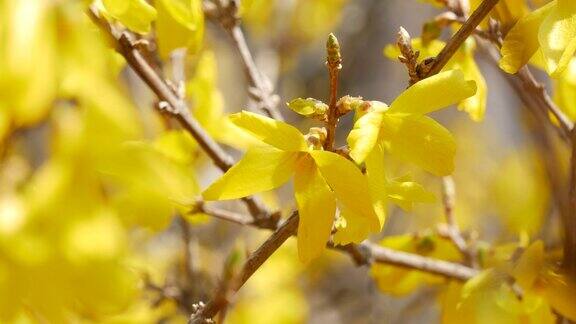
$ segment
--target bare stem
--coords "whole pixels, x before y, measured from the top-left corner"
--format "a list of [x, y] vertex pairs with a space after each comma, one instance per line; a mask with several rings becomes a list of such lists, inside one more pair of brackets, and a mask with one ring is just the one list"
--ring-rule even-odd
[[237, 1], [229, 1], [225, 4], [220, 0], [215, 0], [212, 2], [208, 1], [204, 1], [204, 10], [207, 16], [212, 20], [220, 24], [230, 37], [234, 46], [239, 54], [242, 62], [246, 77], [249, 83], [249, 93], [254, 100], [258, 103], [258, 108], [268, 116], [277, 120], [285, 120], [278, 109], [279, 98], [274, 92], [273, 86], [258, 68], [253, 58], [253, 56], [247, 44], [245, 35], [241, 28]]
[[484, 0], [477, 8], [461, 27], [451, 38], [446, 45], [434, 60], [430, 67], [430, 68], [426, 75], [428, 77], [439, 73], [464, 42], [476, 29], [476, 28], [500, 0]]
[[442, 178], [444, 212], [447, 224], [446, 233], [448, 237], [462, 254], [466, 260], [466, 263], [475, 268], [479, 267], [478, 266], [476, 258], [476, 254], [472, 246], [469, 245], [464, 238], [456, 220], [455, 213], [456, 193], [456, 189], [453, 177], [451, 176], [446, 176]]

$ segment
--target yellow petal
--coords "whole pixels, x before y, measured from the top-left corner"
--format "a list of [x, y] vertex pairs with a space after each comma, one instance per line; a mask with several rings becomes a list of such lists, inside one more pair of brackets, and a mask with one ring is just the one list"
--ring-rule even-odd
[[562, 78], [555, 80], [554, 89], [554, 100], [560, 107], [565, 114], [572, 120], [576, 120], [576, 58], [573, 58], [565, 71], [562, 75]]
[[439, 176], [444, 176], [452, 173], [454, 168], [454, 159], [456, 148], [456, 143], [451, 133], [441, 125], [432, 119], [426, 116], [403, 116], [387, 115], [384, 119], [382, 136], [386, 142], [391, 153], [407, 161], [414, 163], [427, 171]]
[[159, 52], [162, 57], [167, 59], [172, 51], [179, 48], [187, 48], [189, 53], [196, 53], [201, 46], [204, 32], [204, 18], [201, 0], [158, 0], [155, 2], [158, 9], [158, 19], [156, 24]]
[[298, 251], [299, 257], [302, 262], [307, 262], [319, 256], [324, 250], [329, 239], [336, 210], [336, 203], [334, 195], [320, 173], [314, 162], [310, 156], [306, 155], [298, 165], [297, 171], [295, 175], [294, 189], [300, 217], [298, 229]]
[[512, 271], [512, 275], [516, 280], [517, 283], [524, 289], [532, 289], [534, 282], [538, 277], [543, 269], [544, 265], [544, 246], [542, 241], [536, 241], [529, 246], [524, 252]]
[[558, 0], [557, 5], [553, 8], [548, 16], [544, 20], [540, 28], [538, 35], [539, 42], [545, 58], [546, 68], [549, 74], [553, 76], [558, 76], [567, 66], [571, 58], [573, 57], [576, 50], [576, 3], [572, 0]]
[[334, 192], [339, 202], [343, 205], [345, 209], [359, 217], [366, 217], [372, 231], [378, 231], [380, 227], [379, 221], [373, 209], [368, 182], [354, 163], [337, 154], [326, 151], [311, 151], [310, 154], [314, 159], [322, 175]]
[[476, 85], [474, 81], [467, 81], [464, 76], [463, 72], [459, 70], [450, 70], [435, 75], [420, 81], [416, 83], [399, 95], [390, 106], [389, 113], [425, 114], [457, 103], [475, 94], [476, 92]]
[[290, 151], [301, 151], [307, 149], [306, 141], [298, 129], [286, 123], [282, 122], [257, 114], [245, 111], [231, 115], [230, 116], [230, 120], [236, 125], [242, 128], [258, 139], [281, 150]]
[[350, 156], [358, 163], [363, 162], [373, 149], [378, 139], [383, 117], [383, 112], [377, 111], [367, 113], [356, 121], [353, 128], [348, 137], [347, 140], [350, 150]]
[[103, 0], [103, 4], [112, 17], [118, 20], [128, 28], [138, 33], [149, 33], [151, 22], [155, 20], [157, 13], [155, 9], [144, 0]]
[[416, 182], [412, 181], [403, 181], [393, 180], [388, 183], [386, 190], [388, 198], [394, 203], [401, 207], [404, 211], [411, 211], [414, 203], [432, 203], [436, 201], [434, 194], [426, 190], [423, 186]]
[[335, 225], [337, 230], [333, 237], [333, 242], [338, 245], [345, 245], [351, 243], [360, 243], [365, 240], [368, 236], [373, 231], [370, 224], [366, 218], [358, 216], [356, 214], [348, 212], [344, 208], [340, 211], [340, 215]]
[[552, 307], [559, 313], [565, 317], [573, 321], [576, 321], [576, 310], [574, 302], [576, 299], [576, 279], [571, 275], [561, 272], [555, 273], [549, 272], [544, 278], [544, 285], [546, 286], [544, 292], [545, 297]]
[[366, 160], [366, 174], [375, 212], [378, 217], [381, 228], [384, 224], [386, 215], [386, 205], [388, 192], [387, 191], [388, 182], [386, 176], [384, 162], [384, 150], [383, 145], [379, 142], [368, 156]]
[[472, 120], [479, 122], [483, 120], [486, 108], [487, 92], [487, 84], [478, 66], [474, 57], [474, 44], [473, 39], [469, 39], [471, 46], [468, 41], [461, 48], [458, 55], [453, 58], [454, 66], [462, 70], [466, 78], [476, 82], [477, 90], [474, 95], [465, 99], [458, 104], [458, 109], [467, 112]]
[[273, 189], [278, 187], [288, 181], [294, 172], [299, 159], [302, 155], [292, 152], [285, 152], [269, 147], [258, 147], [249, 150], [241, 160], [202, 193], [205, 200], [223, 200], [241, 198], [256, 193]]
[[540, 8], [520, 19], [508, 33], [505, 38], [501, 50], [502, 57], [499, 63], [500, 68], [506, 72], [511, 74], [515, 73], [531, 59], [540, 47], [538, 40], [535, 36], [546, 17], [553, 8], [554, 2]]

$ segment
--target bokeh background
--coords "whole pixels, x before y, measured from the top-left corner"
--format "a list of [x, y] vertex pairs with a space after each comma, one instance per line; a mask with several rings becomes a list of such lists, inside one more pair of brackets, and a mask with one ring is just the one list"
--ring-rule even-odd
[[[179, 297], [194, 302], [209, 297], [222, 277], [223, 264], [235, 254], [243, 255], [255, 249], [268, 235], [266, 231], [248, 228], [188, 212], [200, 191], [221, 174], [196, 145], [154, 110], [156, 99], [132, 71], [106, 45], [84, 13], [87, 1], [0, 1], [0, 14], [0, 133], [0, 319], [7, 322], [45, 320], [56, 323], [80, 320], [121, 323], [185, 322], [187, 310], [178, 306]], [[328, 73], [324, 64], [326, 35], [333, 31], [341, 43], [343, 59], [340, 93], [389, 103], [409, 84], [405, 66], [383, 55], [384, 46], [395, 43], [400, 25], [414, 37], [419, 37], [424, 23], [443, 11], [418, 0], [244, 0], [242, 10], [244, 29], [258, 67], [274, 86], [281, 99], [280, 108], [286, 119], [304, 132], [318, 123], [300, 118], [283, 103], [300, 96], [328, 100]], [[456, 217], [461, 229], [476, 242], [487, 257], [507, 251], [507, 245], [528, 238], [542, 238], [550, 246], [558, 246], [558, 218], [550, 203], [549, 185], [538, 152], [532, 123], [501, 70], [479, 49], [474, 55], [488, 86], [485, 120], [477, 123], [453, 106], [433, 116], [454, 133], [458, 146], [454, 178], [457, 190]], [[439, 322], [444, 280], [411, 278], [404, 270], [383, 269], [395, 280], [384, 281], [379, 288], [368, 267], [357, 267], [344, 255], [331, 251], [305, 267], [298, 260], [293, 238], [262, 267], [232, 301], [226, 319], [230, 323], [414, 323]], [[186, 69], [189, 99], [201, 121], [213, 122], [215, 114], [234, 113], [251, 105], [242, 65], [226, 33], [217, 25], [206, 20], [203, 49]], [[384, 232], [371, 238], [374, 242], [393, 235], [431, 235], [444, 220], [440, 179], [390, 159], [390, 176], [410, 175], [438, 197], [435, 203], [417, 205], [409, 212], [391, 206]], [[267, 204], [288, 214], [295, 206], [290, 185], [263, 196]], [[13, 109], [25, 110], [35, 106], [49, 107], [31, 121], [19, 122]], [[341, 121], [337, 143], [343, 145], [352, 121], [348, 116]], [[236, 158], [242, 155], [234, 140], [219, 138]], [[230, 211], [245, 212], [244, 206], [236, 201], [217, 205]], [[132, 143], [120, 155], [115, 148], [128, 139]], [[218, 125], [210, 124], [205, 126], [218, 138]], [[35, 102], [22, 102], [21, 98], [42, 98]]]

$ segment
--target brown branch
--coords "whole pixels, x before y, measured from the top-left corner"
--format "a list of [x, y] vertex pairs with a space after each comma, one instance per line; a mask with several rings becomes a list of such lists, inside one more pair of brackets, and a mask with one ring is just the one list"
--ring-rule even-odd
[[[530, 95], [535, 101], [531, 104], [536, 104], [539, 108], [550, 112], [556, 119], [560, 127], [559, 134], [567, 143], [570, 139], [570, 131], [575, 127], [573, 123], [552, 100], [542, 83], [538, 82], [530, 70], [528, 66], [523, 66], [515, 75], [522, 83], [524, 90], [530, 93]], [[474, 35], [493, 44], [496, 48], [500, 49], [502, 45], [502, 33], [499, 28], [499, 24], [491, 24], [489, 31], [484, 31], [477, 28], [474, 31]], [[465, 24], [466, 20], [461, 16], [456, 16], [457, 9], [449, 7], [452, 11], [453, 16], [441, 15], [447, 22], [456, 22]], [[499, 58], [495, 58], [495, 63], [498, 63]]]
[[[576, 272], [576, 190], [574, 189], [576, 185], [575, 172], [576, 159], [574, 156], [574, 150], [576, 143], [576, 139], [573, 135], [575, 131], [574, 125], [566, 115], [555, 105], [543, 86], [536, 80], [527, 66], [523, 66], [517, 74], [512, 75], [504, 73], [505, 79], [509, 82], [524, 104], [534, 115], [544, 127], [548, 127], [557, 132], [560, 138], [565, 142], [569, 144], [572, 151], [571, 166], [571, 175], [569, 185], [569, 190], [562, 190], [565, 184], [554, 182], [554, 188], [559, 189], [557, 193], [563, 196], [556, 199], [556, 204], [562, 216], [564, 235], [564, 266], [570, 271]], [[478, 43], [496, 65], [500, 58], [497, 44], [493, 47], [487, 46], [485, 42], [479, 41]], [[560, 127], [550, 121], [548, 113], [552, 113], [556, 118]], [[548, 175], [551, 180], [555, 180], [555, 176]]]
[[326, 139], [324, 143], [324, 149], [328, 151], [332, 151], [334, 146], [336, 131], [336, 129], [340, 115], [337, 107], [337, 103], [339, 74], [342, 67], [342, 59], [340, 50], [340, 46], [337, 39], [334, 34], [330, 33], [326, 46], [327, 52], [327, 58], [326, 63], [329, 73], [329, 108], [326, 123], [326, 131], [327, 129]]
[[442, 50], [436, 57], [430, 67], [429, 71], [427, 71], [426, 77], [434, 75], [440, 72], [468, 37], [475, 31], [477, 26], [481, 23], [498, 2], [500, 0], [484, 0], [466, 21], [462, 26], [450, 39]]
[[456, 190], [454, 180], [452, 176], [446, 176], [442, 178], [442, 193], [445, 218], [446, 218], [446, 229], [445, 233], [464, 257], [466, 259], [466, 263], [474, 268], [478, 268], [478, 263], [476, 257], [476, 252], [474, 248], [466, 242], [458, 225], [455, 216]]
[[[371, 243], [353, 244], [342, 246], [335, 246], [332, 242], [328, 242], [327, 247], [334, 250], [345, 252], [354, 260], [357, 265], [368, 265], [373, 262], [387, 264], [437, 275], [454, 280], [465, 281], [475, 276], [479, 272], [472, 268], [459, 264], [382, 247]], [[237, 292], [266, 260], [291, 236], [296, 235], [299, 217], [296, 210], [257, 250], [252, 253], [244, 265], [240, 274], [232, 283], [228, 289], [218, 289], [210, 302], [198, 308], [198, 311], [191, 316], [189, 324], [198, 324], [205, 323], [212, 318], [228, 305], [229, 295]], [[237, 216], [233, 213], [220, 213], [216, 215], [211, 215], [221, 219], [237, 223]], [[264, 229], [258, 223], [245, 224]], [[203, 211], [209, 215], [210, 208]]]
[[[558, 132], [560, 138], [570, 145], [572, 150], [570, 190], [567, 196], [558, 200], [559, 208], [562, 214], [564, 230], [564, 265], [568, 270], [576, 272], [576, 179], [576, 159], [575, 155], [576, 145], [575, 129], [574, 124], [553, 101], [542, 84], [535, 79], [528, 66], [524, 66], [514, 75], [505, 75], [506, 79], [513, 87], [524, 104], [531, 109], [544, 126], [551, 127]], [[461, 44], [471, 33], [496, 4], [498, 0], [485, 0], [452, 38], [460, 41], [454, 42]], [[491, 33], [494, 37], [487, 38], [494, 46], [488, 48], [478, 36], [478, 42], [496, 65], [500, 59], [500, 54], [495, 52], [501, 48], [502, 44], [501, 31], [493, 24]], [[459, 6], [446, 2], [446, 6], [458, 16], [464, 17], [464, 13]], [[451, 55], [447, 55], [442, 61], [437, 56], [438, 65], [442, 62], [447, 63]], [[447, 50], [448, 44], [442, 51], [448, 53], [456, 50], [459, 46], [452, 46], [453, 50]], [[442, 67], [435, 67], [430, 71], [430, 75], [441, 70]], [[558, 126], [547, 116], [548, 113], [552, 114], [557, 122]], [[469, 32], [462, 38], [465, 27]], [[474, 17], [475, 25], [469, 23]], [[563, 203], [567, 199], [567, 203]]]
[[431, 258], [378, 246], [364, 243], [363, 245], [370, 249], [374, 262], [389, 264], [430, 273], [445, 277], [449, 279], [455, 279], [461, 281], [465, 281], [475, 276], [478, 272], [478, 271], [460, 264]]
[[[328, 242], [327, 247], [334, 250], [338, 250], [347, 253], [354, 260], [357, 265], [368, 265], [373, 262], [382, 263], [388, 263], [406, 268], [428, 272], [440, 275], [444, 277], [459, 280], [466, 280], [472, 277], [477, 271], [473, 269], [456, 263], [452, 263], [440, 260], [409, 253], [398, 251], [369, 243], [354, 244], [350, 244], [343, 246], [336, 245]], [[229, 218], [223, 213], [215, 216], [220, 219], [236, 223], [236, 216]], [[255, 222], [248, 225], [258, 228], [265, 229]], [[422, 267], [423, 263], [426, 266]]]
[[284, 118], [278, 109], [279, 97], [274, 93], [273, 86], [258, 68], [253, 58], [253, 56], [247, 44], [246, 37], [242, 30], [238, 13], [238, 5], [237, 1], [229, 0], [225, 3], [221, 0], [214, 0], [212, 1], [204, 1], [204, 11], [207, 17], [221, 25], [222, 27], [230, 37], [234, 46], [239, 54], [241, 58], [246, 77], [249, 83], [249, 93], [253, 99], [257, 102], [260, 110], [273, 119], [284, 121]]
[[[234, 279], [229, 290], [233, 293], [237, 292], [265, 261], [290, 237], [296, 233], [299, 219], [298, 214], [295, 212], [280, 226], [273, 233], [258, 249], [251, 254], [246, 262], [243, 266], [241, 271], [238, 277]], [[205, 323], [207, 319], [214, 317], [223, 307], [227, 305], [228, 292], [220, 292], [209, 302], [190, 318], [189, 324]]]
[[212, 217], [224, 220], [240, 225], [253, 225], [254, 221], [248, 217], [244, 215], [226, 210], [217, 208], [211, 206], [207, 206], [204, 202], [200, 202], [197, 207], [196, 212], [200, 212], [208, 215]]
[[541, 110], [550, 112], [556, 119], [560, 127], [555, 127], [558, 131], [560, 136], [564, 141], [569, 142], [571, 139], [571, 132], [574, 127], [573, 123], [561, 110], [553, 101], [547, 92], [543, 84], [537, 81], [527, 66], [523, 66], [515, 75], [522, 83], [524, 91], [527, 91]]
[[[161, 101], [159, 108], [177, 120], [184, 129], [189, 132], [198, 143], [203, 150], [220, 169], [225, 172], [234, 164], [234, 160], [214, 141], [191, 114], [186, 102], [180, 98], [176, 92], [166, 81], [149, 63], [139, 47], [135, 46], [131, 34], [126, 31], [116, 31], [112, 27], [104, 18], [100, 17], [96, 9], [92, 7], [86, 12], [89, 16], [101, 29], [105, 34], [113, 43], [116, 49], [126, 60], [128, 64], [156, 95]], [[272, 214], [260, 201], [253, 197], [245, 197], [243, 200], [254, 218], [269, 227], [274, 227], [278, 217], [267, 217]]]

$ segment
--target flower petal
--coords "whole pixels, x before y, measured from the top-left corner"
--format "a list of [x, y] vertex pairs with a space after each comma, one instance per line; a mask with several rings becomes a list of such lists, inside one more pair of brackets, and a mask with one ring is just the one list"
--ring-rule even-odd
[[298, 251], [299, 257], [302, 262], [307, 262], [319, 256], [326, 247], [326, 244], [330, 237], [336, 209], [336, 201], [333, 193], [323, 178], [311, 157], [307, 155], [301, 161], [298, 166], [295, 176], [294, 189], [300, 217], [298, 229]]
[[541, 26], [538, 34], [538, 38], [545, 58], [546, 68], [549, 74], [553, 76], [558, 76], [567, 66], [576, 51], [576, 3], [572, 0], [558, 0], [555, 6], [550, 13], [544, 20]]
[[323, 177], [333, 190], [338, 200], [349, 212], [365, 218], [369, 221], [370, 226], [373, 231], [378, 231], [380, 227], [379, 221], [373, 209], [368, 182], [354, 163], [337, 154], [326, 151], [311, 151], [310, 153], [316, 163]]
[[293, 152], [286, 152], [268, 147], [257, 147], [249, 150], [242, 159], [202, 193], [204, 200], [223, 200], [241, 198], [259, 192], [270, 190], [278, 187], [288, 181], [294, 172], [301, 154]]
[[305, 139], [298, 129], [286, 123], [282, 122], [257, 114], [245, 111], [240, 112], [229, 116], [230, 120], [236, 125], [246, 130], [252, 135], [260, 140], [281, 150], [288, 151], [297, 151], [306, 150], [307, 147]]
[[420, 81], [416, 83], [399, 95], [390, 106], [389, 113], [426, 114], [457, 103], [469, 97], [473, 96], [476, 92], [476, 85], [474, 81], [465, 79], [463, 72], [459, 70], [449, 70], [435, 75]]
[[434, 194], [428, 191], [420, 184], [413, 181], [393, 180], [388, 183], [387, 189], [386, 187], [388, 197], [391, 201], [399, 206], [406, 211], [411, 211], [413, 207], [414, 203], [432, 203], [436, 201]]
[[365, 240], [372, 231], [370, 223], [366, 218], [359, 216], [344, 209], [340, 213], [340, 217], [336, 224], [336, 228], [337, 230], [333, 237], [334, 243], [338, 245], [344, 245], [352, 243], [360, 243]]
[[381, 228], [384, 224], [386, 215], [387, 191], [387, 187], [388, 183], [385, 172], [384, 159], [384, 149], [382, 144], [378, 143], [366, 159], [366, 174], [375, 212], [378, 217]]
[[377, 111], [367, 113], [356, 121], [352, 130], [349, 134], [347, 141], [350, 148], [350, 156], [358, 163], [363, 162], [372, 150], [377, 142], [383, 118], [383, 112]]
[[425, 170], [439, 176], [444, 176], [452, 173], [454, 168], [454, 158], [456, 150], [456, 143], [451, 133], [441, 125], [432, 119], [426, 116], [401, 116], [387, 115], [384, 120], [383, 127], [383, 137], [386, 142], [391, 153], [403, 159], [416, 164]]
[[502, 58], [499, 63], [501, 69], [508, 73], [514, 74], [522, 67], [527, 64], [530, 60], [537, 52], [540, 47], [540, 44], [535, 36], [544, 20], [553, 8], [554, 4], [553, 2], [536, 10], [522, 18], [513, 26], [504, 39], [501, 51]]

